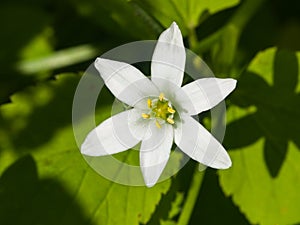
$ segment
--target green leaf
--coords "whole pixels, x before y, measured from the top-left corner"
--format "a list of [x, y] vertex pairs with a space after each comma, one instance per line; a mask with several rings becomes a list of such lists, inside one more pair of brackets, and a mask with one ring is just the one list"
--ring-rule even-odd
[[156, 0], [148, 0], [144, 1], [140, 0], [134, 0], [134, 2], [137, 2], [142, 8], [147, 9], [149, 13], [161, 23], [164, 27], [168, 27], [174, 20], [178, 23], [184, 35], [186, 35], [190, 29], [193, 29], [198, 26], [201, 21], [201, 16], [208, 11], [211, 15], [217, 12], [236, 5], [239, 3], [239, 0], [211, 0], [207, 1], [201, 0], [168, 0], [164, 1]]
[[167, 219], [165, 220], [160, 219], [160, 225], [172, 225], [177, 223], [172, 219], [180, 214], [181, 211], [184, 198], [184, 193], [182, 192], [176, 192], [175, 194], [175, 198], [171, 203], [170, 209], [168, 213]]
[[54, 224], [63, 224], [66, 212], [72, 212], [72, 220], [69, 221], [70, 224], [92, 224], [88, 222], [88, 217], [82, 213], [82, 209], [68, 192], [62, 184], [54, 179], [48, 178], [38, 178], [36, 163], [32, 156], [26, 155], [15, 162], [6, 170], [0, 178], [0, 220], [1, 224], [10, 225], [21, 224], [19, 225], [32, 224], [43, 224], [47, 225]]
[[233, 200], [247, 217], [251, 223], [264, 225], [281, 224], [292, 224], [300, 222], [300, 216], [298, 210], [300, 206], [300, 197], [299, 193], [300, 185], [300, 140], [299, 136], [300, 130], [299, 108], [300, 102], [300, 95], [299, 91], [300, 77], [299, 67], [300, 63], [300, 54], [288, 51], [272, 48], [258, 54], [249, 66], [246, 72], [240, 77], [237, 90], [232, 96], [232, 100], [237, 105], [229, 107], [228, 114], [229, 123], [224, 145], [231, 149], [230, 153], [233, 163], [232, 168], [219, 172], [221, 185], [226, 195], [232, 196]]
[[99, 53], [100, 49], [99, 49], [94, 46], [85, 44], [87, 45], [82, 45], [69, 48], [57, 51], [52, 54], [47, 56], [34, 59], [24, 60], [16, 64], [16, 69], [23, 74], [33, 74], [53, 70], [72, 65], [86, 61], [90, 59], [94, 59]]
[[171, 208], [171, 209], [169, 213], [168, 218], [171, 219], [173, 218], [180, 213], [181, 209], [181, 206], [183, 202], [184, 194], [182, 192], [178, 192], [176, 193], [176, 197], [174, 201], [173, 203], [172, 201]]
[[[166, 193], [170, 186], [170, 180], [157, 184], [154, 188], [126, 186], [115, 183], [100, 176], [89, 167], [80, 153], [74, 139], [71, 118], [73, 97], [80, 76], [73, 74], [58, 75], [54, 81], [42, 83], [34, 87], [30, 87], [23, 91], [12, 96], [12, 103], [0, 106], [0, 113], [1, 126], [0, 131], [0, 172], [2, 176], [0, 180], [0, 220], [0, 224], [65, 224], [94, 224], [121, 224], [136, 225], [147, 222], [150, 218], [161, 198], [162, 194]], [[99, 112], [98, 116], [102, 121], [111, 115], [111, 99], [104, 90], [104, 100], [98, 108]], [[23, 159], [21, 158], [29, 154], [33, 157]], [[5, 206], [9, 202], [9, 207]]]
[[162, 221], [161, 220], [160, 225], [176, 225], [176, 222], [168, 220], [169, 221]]

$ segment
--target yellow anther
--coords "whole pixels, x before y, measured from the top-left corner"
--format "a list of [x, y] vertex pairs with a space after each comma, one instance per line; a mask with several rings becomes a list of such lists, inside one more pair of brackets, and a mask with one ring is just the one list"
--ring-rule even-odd
[[152, 108], [152, 101], [153, 100], [149, 99], [147, 101], [148, 108]]
[[173, 119], [169, 118], [167, 118], [167, 122], [170, 124], [174, 124], [175, 123]]
[[176, 112], [173, 108], [169, 107], [167, 108], [169, 109], [167, 109], [169, 113], [174, 114]]
[[160, 101], [163, 101], [164, 97], [164, 94], [162, 93], [160, 93], [159, 98]]
[[150, 117], [150, 115], [148, 114], [142, 113], [142, 118], [147, 119], [151, 118]]
[[156, 128], [161, 128], [161, 124], [156, 120], [155, 125], [158, 127]]

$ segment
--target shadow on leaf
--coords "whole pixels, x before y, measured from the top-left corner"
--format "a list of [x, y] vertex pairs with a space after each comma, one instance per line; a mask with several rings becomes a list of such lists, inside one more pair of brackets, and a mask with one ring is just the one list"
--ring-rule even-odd
[[299, 69], [297, 57], [294, 53], [283, 50], [277, 50], [273, 62], [273, 72], [271, 77], [265, 77], [268, 75], [262, 74], [258, 74], [247, 71], [240, 78], [237, 91], [232, 95], [232, 102], [241, 107], [255, 106], [256, 112], [250, 112], [245, 116], [229, 124], [227, 128], [227, 134], [224, 141], [224, 145], [236, 149], [244, 147], [256, 142], [259, 138], [264, 137], [264, 156], [266, 165], [271, 176], [274, 178], [278, 175], [281, 167], [286, 157], [288, 146], [288, 141], [293, 141], [300, 149], [300, 138], [298, 134], [300, 133], [300, 120], [299, 116], [300, 112], [300, 95], [296, 91]]
[[40, 179], [38, 178], [36, 165], [34, 159], [28, 155], [23, 157], [10, 166], [3, 174], [0, 180], [0, 224], [12, 225], [19, 224], [17, 225], [29, 224], [33, 225], [38, 224], [48, 225], [59, 224], [63, 225], [68, 224], [78, 225], [85, 224], [91, 225], [86, 217], [83, 215], [82, 210], [61, 184], [52, 179]]
[[[75, 74], [62, 74], [54, 81], [46, 82], [35, 87], [31, 87], [22, 92], [18, 93], [11, 105], [3, 109], [5, 112], [2, 117], [0, 110], [0, 120], [11, 145], [17, 154], [22, 154], [35, 151], [42, 145], [49, 141], [60, 131], [65, 127], [72, 125], [72, 105], [75, 91], [80, 78], [80, 76]], [[105, 107], [113, 101], [112, 96], [107, 89], [104, 88], [99, 99], [99, 107]], [[85, 115], [89, 115], [90, 111], [83, 109]], [[93, 87], [91, 86], [87, 92], [92, 92]], [[15, 116], [12, 117], [6, 116], [11, 114]], [[73, 138], [72, 133], [69, 137]]]

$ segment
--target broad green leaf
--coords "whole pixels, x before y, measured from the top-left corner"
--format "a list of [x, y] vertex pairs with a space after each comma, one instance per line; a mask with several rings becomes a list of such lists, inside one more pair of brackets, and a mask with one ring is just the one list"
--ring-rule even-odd
[[[110, 181], [100, 176], [89, 167], [81, 155], [74, 139], [71, 118], [73, 96], [80, 76], [73, 74], [65, 74], [57, 76], [53, 81], [41, 83], [34, 87], [30, 87], [23, 91], [12, 96], [12, 103], [0, 106], [0, 117], [1, 123], [0, 134], [0, 172], [2, 176], [0, 180], [0, 224], [64, 224], [81, 224], [121, 224], [136, 225], [146, 223], [150, 218], [160, 200], [161, 196], [169, 190], [170, 180], [158, 184], [152, 188], [125, 186]], [[110, 116], [112, 98], [105, 94], [98, 109], [98, 116], [103, 120]]]
[[148, 0], [144, 1], [140, 0], [133, 0], [133, 2], [137, 2], [142, 8], [147, 9], [149, 13], [161, 23], [164, 27], [168, 27], [174, 20], [178, 23], [184, 35], [187, 35], [188, 31], [198, 26], [201, 21], [201, 15], [202, 17], [206, 11], [210, 14], [213, 14], [217, 12], [236, 5], [239, 3], [239, 0], [210, 0], [206, 1], [202, 0], [168, 0], [164, 1], [156, 0]]
[[251, 63], [245, 73], [240, 77], [237, 90], [232, 96], [233, 102], [237, 105], [229, 107], [228, 114], [229, 123], [224, 143], [228, 149], [231, 149], [230, 153], [233, 163], [232, 168], [219, 172], [221, 185], [226, 195], [232, 196], [233, 200], [247, 217], [251, 223], [256, 224], [268, 225], [277, 224], [281, 225], [299, 223], [300, 219], [299, 211], [300, 205], [300, 163], [300, 140], [299, 136], [300, 130], [299, 108], [300, 102], [299, 84], [300, 80], [300, 54], [288, 51], [272, 48], [258, 54]]

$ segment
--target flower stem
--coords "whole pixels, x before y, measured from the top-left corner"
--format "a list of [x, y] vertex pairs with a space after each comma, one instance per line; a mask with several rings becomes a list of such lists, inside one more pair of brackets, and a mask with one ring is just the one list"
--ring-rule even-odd
[[189, 33], [188, 38], [189, 44], [189, 48], [193, 50], [197, 45], [198, 41], [197, 36], [195, 29], [196, 28], [189, 28]]
[[203, 175], [204, 177], [204, 172], [199, 172], [198, 167], [196, 165], [192, 180], [190, 188], [188, 192], [187, 198], [185, 202], [180, 216], [178, 221], [177, 225], [186, 225], [188, 224], [194, 208], [200, 189], [202, 183]]

